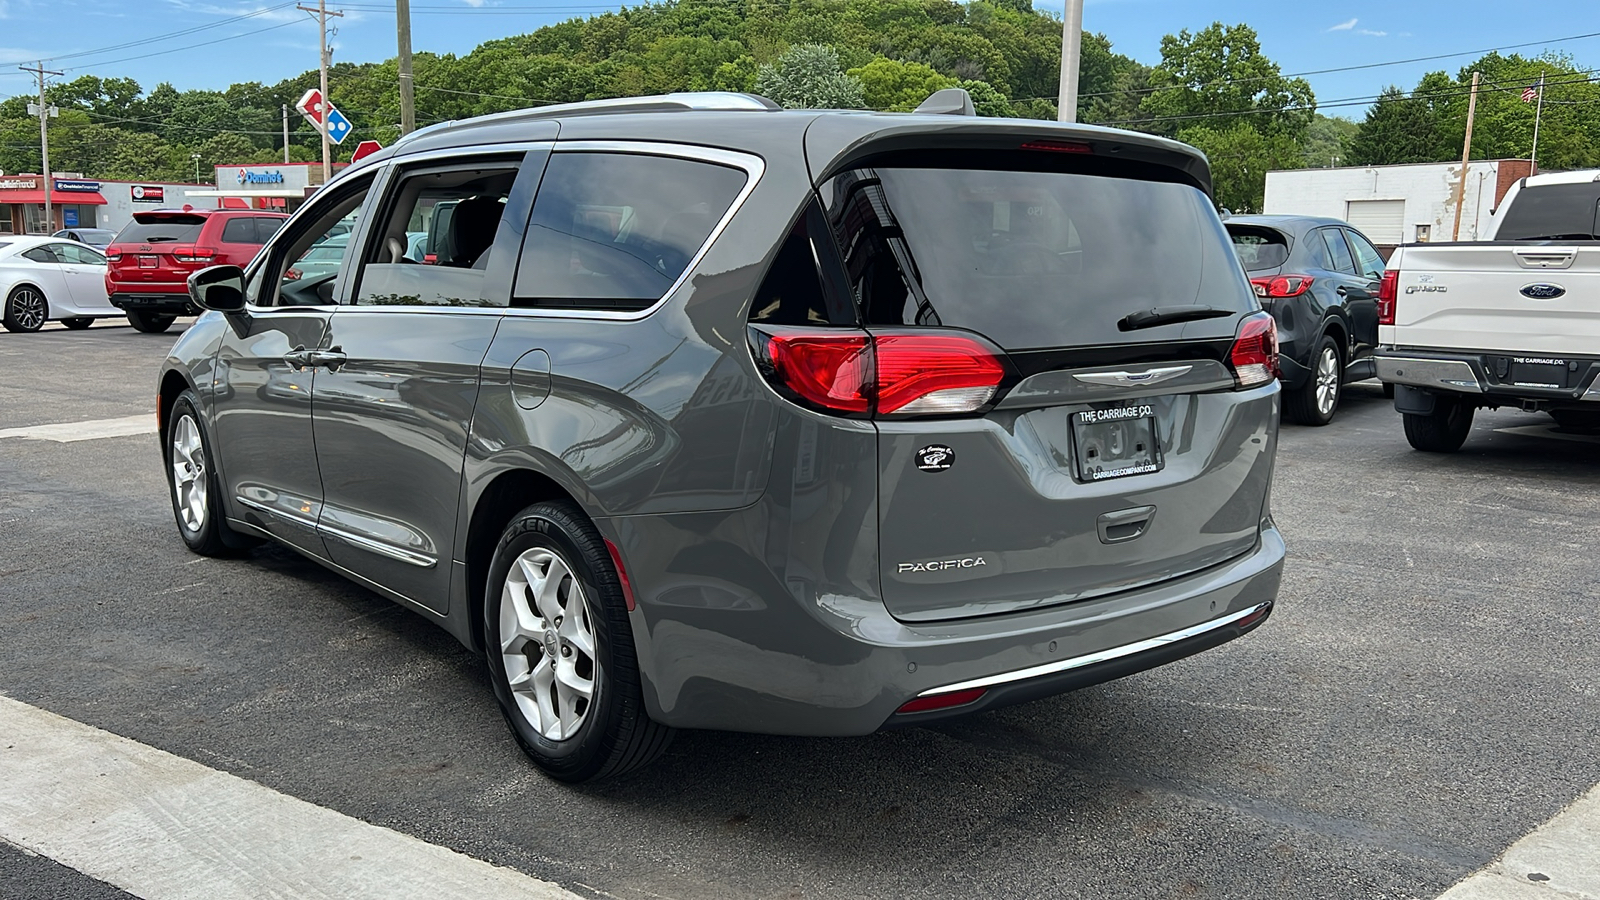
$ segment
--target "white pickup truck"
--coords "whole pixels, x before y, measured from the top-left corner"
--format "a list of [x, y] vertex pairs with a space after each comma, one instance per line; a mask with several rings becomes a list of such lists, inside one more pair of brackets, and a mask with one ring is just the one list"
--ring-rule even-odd
[[1530, 412], [1548, 412], [1565, 431], [1600, 430], [1600, 169], [1526, 177], [1509, 191], [1482, 241], [1409, 244], [1395, 250], [1383, 275], [1379, 294], [1376, 369], [1379, 380], [1394, 387], [1394, 400], [1410, 444], [1419, 451], [1454, 452], [1464, 444], [1477, 408], [1517, 407]]

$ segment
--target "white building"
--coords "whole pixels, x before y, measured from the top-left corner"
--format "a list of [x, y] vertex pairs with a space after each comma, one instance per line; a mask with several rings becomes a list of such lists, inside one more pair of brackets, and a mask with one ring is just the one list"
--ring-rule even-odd
[[131, 221], [135, 212], [159, 209], [180, 209], [186, 204], [196, 208], [216, 208], [216, 200], [187, 198], [187, 192], [195, 188], [194, 184], [144, 182], [102, 181], [100, 192], [107, 203], [98, 210], [98, 220], [94, 223], [96, 227], [119, 231]]
[[[1383, 249], [1414, 241], [1450, 241], [1455, 223], [1455, 200], [1460, 162], [1272, 171], [1267, 174], [1263, 213], [1323, 216], [1346, 220]], [[1512, 184], [1529, 174], [1529, 160], [1473, 161], [1468, 167], [1458, 239], [1473, 240], [1488, 226], [1490, 217]]]

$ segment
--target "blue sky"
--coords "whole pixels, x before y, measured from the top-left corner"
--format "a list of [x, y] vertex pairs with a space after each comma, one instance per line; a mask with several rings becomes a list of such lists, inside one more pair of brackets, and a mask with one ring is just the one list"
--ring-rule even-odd
[[[316, 27], [308, 16], [275, 0], [0, 0], [0, 64], [0, 97], [29, 91], [31, 77], [15, 70], [15, 62], [45, 57], [48, 68], [67, 69], [67, 79], [83, 74], [134, 77], [146, 90], [165, 80], [183, 88], [222, 88], [239, 81], [273, 82], [316, 66]], [[1535, 42], [1540, 44], [1517, 52], [1537, 54], [1549, 39], [1600, 31], [1595, 0], [1543, 0], [1523, 7], [1485, 0], [1440, 0], [1244, 3], [1215, 0], [1087, 0], [1084, 29], [1107, 33], [1117, 50], [1148, 63], [1158, 62], [1161, 36], [1185, 28], [1196, 30], [1214, 21], [1250, 23], [1260, 35], [1264, 51], [1290, 74]], [[462, 55], [484, 40], [530, 31], [544, 24], [608, 8], [601, 0], [413, 0], [414, 49]], [[1353, 104], [1324, 111], [1360, 119], [1367, 99], [1392, 82], [1409, 88], [1430, 68], [1454, 71], [1474, 56], [1307, 76], [1323, 105], [1354, 98]], [[395, 54], [394, 13], [379, 11], [385, 0], [349, 0], [346, 18], [338, 20], [334, 59], [360, 62], [386, 58]], [[1572, 53], [1583, 67], [1600, 67], [1600, 37], [1548, 45]], [[116, 50], [106, 48], [180, 30], [196, 29], [192, 34]], [[231, 36], [210, 46], [184, 47]], [[1039, 8], [1052, 8], [1051, 0], [1036, 0]]]

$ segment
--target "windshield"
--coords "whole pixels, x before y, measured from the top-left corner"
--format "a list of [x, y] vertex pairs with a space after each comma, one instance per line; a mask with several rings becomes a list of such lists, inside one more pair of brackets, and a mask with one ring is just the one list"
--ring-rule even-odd
[[171, 219], [135, 220], [124, 227], [113, 243], [193, 242], [199, 238], [204, 219], [197, 217], [184, 217]]
[[[823, 193], [858, 301], [868, 324], [943, 325], [978, 330], [1009, 351], [1156, 340], [1153, 332], [1122, 332], [1116, 323], [1132, 312], [1160, 307], [1206, 305], [1243, 313], [1253, 308], [1252, 294], [1216, 214], [1204, 192], [1183, 184], [1085, 174], [1007, 170], [888, 167], [857, 170], [834, 179]], [[1210, 337], [1233, 333], [1233, 316], [1173, 326], [1171, 336]]]
[[1275, 229], [1259, 226], [1227, 224], [1227, 229], [1232, 240], [1236, 254], [1247, 271], [1254, 272], [1279, 268], [1286, 262], [1289, 252], [1287, 236]]
[[1600, 224], [1596, 221], [1600, 213], [1600, 184], [1592, 182], [1532, 186], [1524, 189], [1515, 196], [1505, 212], [1505, 219], [1496, 231], [1495, 240], [1600, 240]]

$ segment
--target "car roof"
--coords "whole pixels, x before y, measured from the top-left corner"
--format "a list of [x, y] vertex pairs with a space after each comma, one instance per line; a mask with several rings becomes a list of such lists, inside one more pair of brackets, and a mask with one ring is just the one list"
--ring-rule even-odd
[[1524, 179], [1524, 186], [1529, 187], [1562, 184], [1600, 182], [1600, 169], [1589, 169], [1564, 172], [1547, 173], [1530, 176]]
[[1300, 215], [1235, 215], [1224, 220], [1224, 226], [1245, 225], [1270, 227], [1293, 234], [1300, 234], [1315, 228], [1329, 226], [1339, 226], [1350, 227], [1347, 222], [1335, 218]]
[[756, 154], [769, 162], [786, 159], [810, 166], [821, 179], [873, 150], [1006, 146], [1016, 150], [1029, 141], [1053, 142], [1059, 146], [1029, 148], [1068, 150], [1077, 146], [1093, 155], [1161, 165], [1177, 170], [1209, 194], [1211, 190], [1210, 166], [1203, 154], [1191, 146], [1157, 136], [1102, 127], [1035, 120], [930, 113], [889, 113], [849, 110], [783, 110], [770, 100], [746, 94], [703, 92], [595, 101], [513, 111], [434, 125], [416, 132], [350, 166], [334, 180], [349, 177], [386, 159], [468, 146], [556, 141], [653, 141], [704, 146]]

